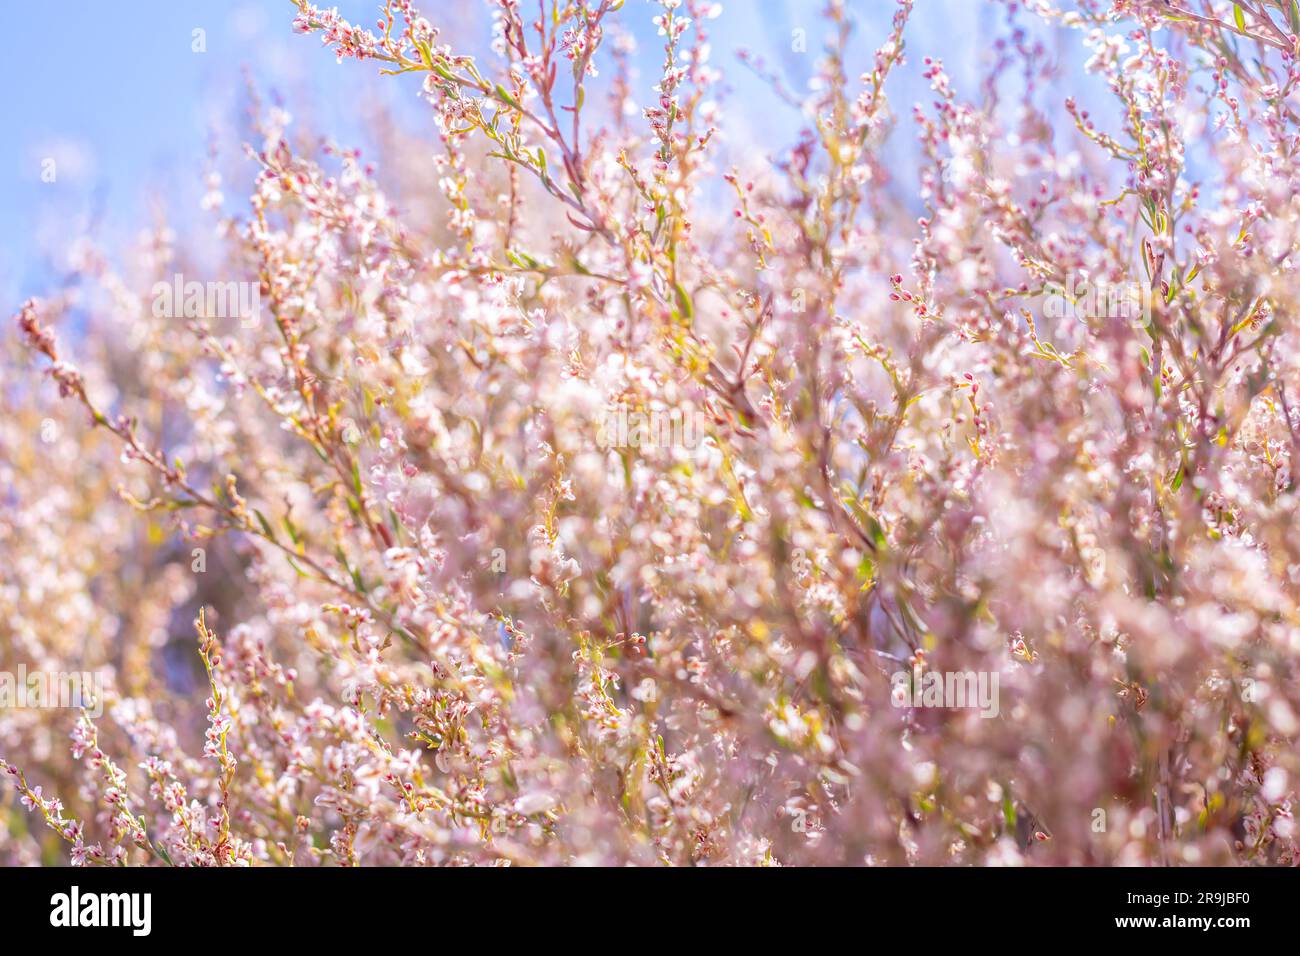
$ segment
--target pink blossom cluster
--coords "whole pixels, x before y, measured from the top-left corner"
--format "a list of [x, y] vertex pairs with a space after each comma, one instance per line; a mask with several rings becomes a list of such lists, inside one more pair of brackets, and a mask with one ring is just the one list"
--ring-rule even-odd
[[[1294, 809], [1300, 764], [1300, 531], [1294, 458], [1300, 450], [1300, 332], [1295, 250], [1300, 239], [1300, 11], [1263, 0], [990, 0], [999, 35], [974, 89], [946, 71], [954, 52], [914, 38], [925, 4], [891, 2], [861, 72], [854, 18], [872, 4], [831, 0], [811, 23], [806, 86], [748, 54], [742, 64], [803, 118], [795, 140], [728, 151], [739, 113], [711, 49], [720, 5], [704, 0], [579, 0], [561, 5], [493, 1], [490, 56], [461, 54], [406, 0], [388, 0], [374, 33], [303, 2], [293, 23], [345, 59], [376, 60], [429, 101], [426, 128], [386, 131], [378, 164], [296, 132], [284, 110], [255, 107], [250, 203], [191, 236], [156, 226], [116, 259], [82, 244], [68, 266], [78, 278], [22, 305], [0, 346], [0, 661], [105, 674], [104, 714], [0, 706], [0, 863], [211, 865], [1035, 865], [1300, 864]], [[260, 291], [260, 319], [158, 316], [148, 292], [202, 255]], [[612, 444], [600, 437], [612, 411], [698, 423], [699, 441]], [[1139, 290], [1141, 313], [1051, 309], [1050, 297], [1096, 287]], [[997, 704], [983, 709], [914, 691], [912, 681], [987, 677]], [[634, 72], [630, 19], [652, 17], [664, 55], [653, 78]], [[929, 92], [917, 105], [895, 103], [909, 65]], [[1067, 47], [1085, 64], [1082, 80], [1058, 68]]]

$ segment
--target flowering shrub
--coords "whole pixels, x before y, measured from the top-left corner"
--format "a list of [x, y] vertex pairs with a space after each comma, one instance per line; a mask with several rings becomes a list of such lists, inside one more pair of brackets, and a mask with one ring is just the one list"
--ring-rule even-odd
[[[256, 308], [222, 308], [175, 280], [194, 271], [199, 248], [159, 228], [120, 271], [95, 249], [78, 249], [77, 282], [22, 306], [1, 351], [0, 655], [34, 670], [105, 672], [102, 712], [0, 708], [5, 796], [0, 861], [106, 864], [1288, 864], [1299, 862], [1292, 809], [1300, 766], [1300, 541], [1293, 459], [1300, 441], [1300, 357], [1294, 248], [1300, 237], [1300, 12], [1292, 0], [1016, 1], [992, 5], [1004, 27], [981, 88], [962, 90], [928, 49], [929, 101], [899, 113], [889, 95], [923, 4], [900, 0], [865, 73], [852, 68], [854, 3], [830, 0], [815, 80], [802, 95], [754, 56], [744, 63], [805, 116], [798, 140], [721, 165], [730, 104], [710, 55], [710, 0], [658, 0], [663, 62], [648, 103], [630, 65], [629, 18], [651, 15], [624, 0], [492, 1], [492, 54], [467, 57], [407, 0], [388, 0], [373, 31], [299, 1], [293, 25], [343, 60], [422, 82], [438, 141], [432, 169], [403, 166], [397, 202], [356, 152], [295, 140], [282, 109], [258, 111], [251, 205], [220, 223], [220, 276], [254, 285]], [[1084, 46], [1102, 110], [1072, 100], [1045, 36]], [[920, 167], [904, 170], [884, 157], [911, 127]], [[971, 675], [996, 701], [953, 700], [951, 675]]]

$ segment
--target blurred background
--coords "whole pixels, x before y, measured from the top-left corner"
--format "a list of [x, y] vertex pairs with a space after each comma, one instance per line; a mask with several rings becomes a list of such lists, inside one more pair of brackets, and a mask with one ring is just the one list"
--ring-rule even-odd
[[[432, 122], [418, 94], [419, 77], [382, 77], [376, 63], [336, 63], [317, 38], [295, 35], [290, 26], [295, 10], [289, 0], [62, 0], [42, 4], [0, 3], [0, 30], [9, 41], [0, 63], [0, 83], [7, 92], [0, 136], [0, 293], [7, 314], [25, 297], [44, 293], [65, 274], [68, 251], [84, 237], [110, 252], [164, 217], [179, 232], [200, 222], [205, 171], [210, 164], [227, 171], [243, 162], [241, 143], [255, 139], [245, 125], [250, 89], [265, 102], [279, 102], [294, 118], [294, 126], [364, 150], [375, 160], [361, 117], [382, 110], [399, 119], [406, 135], [432, 136]], [[927, 83], [919, 76], [924, 55], [943, 56], [961, 96], [978, 97], [980, 76], [995, 54], [991, 38], [1007, 14], [1001, 5], [960, 0], [920, 0], [909, 33], [909, 64], [891, 78], [889, 94], [903, 127], [891, 142], [904, 176], [912, 137], [907, 112], [915, 101], [928, 99]], [[734, 66], [740, 48], [762, 58], [796, 96], [806, 91], [822, 46], [822, 0], [726, 0], [717, 19], [707, 22], [714, 65]], [[744, 68], [728, 71], [730, 107], [722, 144], [734, 154], [751, 155], [759, 143], [773, 151], [789, 145], [802, 124], [799, 115]], [[490, 3], [428, 0], [415, 4], [457, 50], [490, 57]], [[643, 102], [650, 101], [663, 51], [652, 20], [660, 8], [649, 0], [629, 0], [615, 19], [635, 38], [638, 91]], [[852, 70], [863, 70], [887, 32], [895, 0], [847, 0], [856, 25]], [[379, 0], [342, 0], [334, 5], [351, 22], [374, 28]], [[1078, 43], [1059, 44], [1063, 67], [1078, 68]], [[231, 182], [224, 191], [229, 212], [243, 211], [241, 191]]]

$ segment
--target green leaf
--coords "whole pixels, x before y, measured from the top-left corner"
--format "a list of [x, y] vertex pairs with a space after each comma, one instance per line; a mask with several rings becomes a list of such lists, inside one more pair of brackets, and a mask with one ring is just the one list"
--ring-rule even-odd
[[427, 42], [417, 41], [416, 46], [422, 61], [426, 67], [433, 67], [434, 63], [431, 50]]
[[286, 555], [286, 560], [291, 567], [300, 577], [311, 580], [315, 580], [316, 578], [302, 569], [294, 560], [293, 558]]
[[882, 525], [874, 516], [868, 515], [867, 518], [868, 532], [873, 542], [878, 549], [883, 549], [887, 544], [887, 535]]
[[268, 540], [274, 542], [276, 539], [271, 526], [266, 518], [261, 511], [257, 509], [253, 509], [256, 516]]
[[678, 309], [682, 317], [686, 319], [692, 319], [694, 314], [693, 305], [689, 295], [681, 284], [675, 282], [674, 287]]
[[1245, 18], [1242, 10], [1239, 5], [1234, 3], [1233, 7], [1234, 17], [1238, 30], [1244, 33], [1246, 30]]
[[496, 84], [495, 88], [495, 92], [498, 98], [516, 109], [523, 109], [520, 105], [510, 93], [500, 84]]

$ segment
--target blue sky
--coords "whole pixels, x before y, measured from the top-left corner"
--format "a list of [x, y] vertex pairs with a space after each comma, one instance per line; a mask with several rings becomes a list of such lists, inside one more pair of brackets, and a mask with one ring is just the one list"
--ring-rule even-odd
[[[358, 111], [370, 102], [385, 102], [415, 127], [431, 122], [416, 96], [419, 79], [379, 77], [374, 64], [338, 63], [311, 38], [291, 33], [292, 5], [286, 0], [57, 0], [40, 4], [3, 0], [0, 4], [0, 31], [9, 41], [0, 63], [0, 81], [7, 92], [0, 152], [0, 300], [7, 315], [21, 297], [42, 292], [57, 280], [68, 245], [90, 233], [108, 250], [136, 236], [162, 208], [179, 231], [197, 219], [204, 166], [210, 143], [217, 142], [227, 163], [238, 155], [240, 121], [248, 76], [265, 98], [277, 93], [291, 113], [344, 144], [366, 144]], [[748, 77], [733, 56], [742, 45], [765, 57], [801, 89], [820, 46], [820, 0], [726, 0], [722, 17], [709, 23], [715, 64], [726, 68], [735, 90], [727, 115], [733, 142], [751, 141], [774, 147], [791, 142], [799, 118]], [[974, 94], [978, 67], [986, 59], [1000, 7], [975, 0], [920, 0], [909, 35], [909, 72], [890, 90], [899, 113], [928, 95], [916, 73], [925, 54], [943, 54], [960, 91]], [[483, 51], [489, 31], [476, 0], [417, 0], [417, 5], [457, 48]], [[636, 34], [645, 66], [640, 77], [647, 101], [661, 47], [650, 20], [659, 9], [646, 0], [629, 0], [618, 16]], [[887, 32], [895, 0], [848, 0], [861, 26], [855, 48], [865, 61]], [[372, 24], [379, 6], [377, 0], [333, 0], [351, 21]], [[809, 53], [801, 57], [790, 53], [792, 29], [807, 28]], [[41, 181], [47, 159], [54, 159], [55, 182]], [[195, 30], [202, 30], [204, 52], [194, 52]]]

